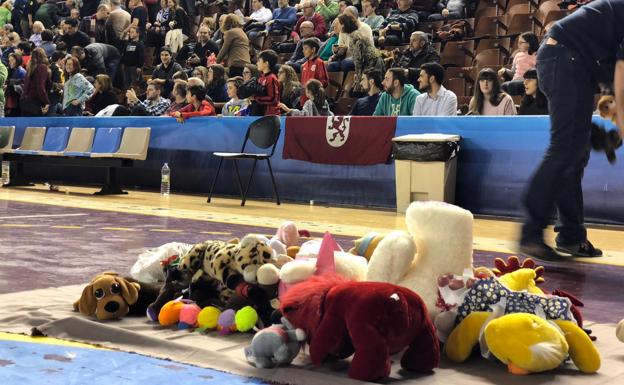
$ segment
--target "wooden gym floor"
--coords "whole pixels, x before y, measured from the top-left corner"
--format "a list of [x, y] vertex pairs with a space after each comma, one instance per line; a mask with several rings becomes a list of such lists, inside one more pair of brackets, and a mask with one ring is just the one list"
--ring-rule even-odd
[[[404, 215], [391, 211], [334, 207], [313, 204], [309, 205], [285, 203], [279, 206], [271, 202], [249, 200], [243, 208], [238, 199], [215, 198], [211, 204], [206, 203], [206, 197], [194, 195], [174, 194], [168, 197], [161, 197], [159, 193], [132, 191], [127, 195], [115, 196], [93, 196], [94, 189], [88, 188], [60, 186], [60, 191], [49, 191], [46, 186], [38, 185], [30, 188], [0, 189], [0, 219], [2, 219], [2, 201], [8, 201], [52, 205], [72, 208], [100, 210], [160, 217], [188, 219], [265, 227], [270, 231], [286, 220], [294, 221], [300, 227], [316, 232], [329, 231], [333, 234], [359, 237], [371, 231], [386, 233], [393, 230], [405, 230]], [[474, 225], [475, 249], [508, 253], [514, 253], [519, 229], [519, 222], [511, 220], [486, 218], [476, 218]], [[590, 225], [588, 230], [589, 238], [596, 246], [602, 248], [605, 254], [603, 258], [587, 259], [579, 259], [583, 262], [624, 266], [624, 233], [622, 228]], [[554, 236], [551, 227], [546, 234], [547, 241], [553, 242]], [[5, 224], [0, 223], [0, 229]]]

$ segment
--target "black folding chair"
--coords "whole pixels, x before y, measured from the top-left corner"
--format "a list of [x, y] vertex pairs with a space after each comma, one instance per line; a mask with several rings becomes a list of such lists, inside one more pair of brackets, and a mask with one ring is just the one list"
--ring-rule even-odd
[[[214, 187], [218, 178], [221, 167], [224, 159], [229, 159], [234, 161], [234, 166], [238, 185], [241, 196], [241, 206], [245, 205], [247, 194], [249, 190], [258, 160], [266, 160], [270, 174], [277, 205], [280, 205], [280, 201], [275, 180], [272, 170], [270, 159], [273, 155], [281, 132], [280, 125], [280, 120], [278, 116], [272, 115], [270, 116], [265, 116], [252, 122], [249, 126], [245, 136], [241, 151], [239, 153], [225, 152], [215, 152], [212, 154], [220, 158], [217, 172], [213, 179], [209, 195], [207, 202], [210, 203]], [[240, 174], [237, 161], [241, 159], [253, 159], [253, 163], [250, 175], [246, 186], [244, 192], [242, 186]], [[257, 147], [261, 149], [267, 149], [271, 147], [271, 153], [246, 153], [245, 149], [248, 139]]]

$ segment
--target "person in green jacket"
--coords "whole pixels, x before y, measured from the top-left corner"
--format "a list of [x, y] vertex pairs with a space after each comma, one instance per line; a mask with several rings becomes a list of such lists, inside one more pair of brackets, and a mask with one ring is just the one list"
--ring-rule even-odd
[[4, 111], [5, 109], [5, 101], [4, 86], [7, 79], [8, 73], [8, 71], [5, 65], [0, 61], [0, 117], [4, 117], [5, 115]]
[[315, 10], [322, 16], [325, 21], [326, 25], [329, 25], [332, 20], [338, 15], [339, 11], [339, 5], [338, 1], [334, 0], [318, 0], [317, 6]]
[[412, 85], [407, 83], [407, 74], [403, 68], [390, 68], [386, 73], [382, 83], [386, 91], [381, 94], [373, 116], [408, 116], [412, 115], [414, 105], [416, 98], [420, 93]]
[[60, 20], [59, 13], [59, 8], [56, 4], [56, 0], [47, 0], [46, 2], [40, 5], [34, 16], [33, 21], [39, 21], [43, 24], [46, 29], [51, 29], [55, 26], [57, 26]]
[[2, 27], [6, 24], [11, 22], [12, 14], [12, 5], [11, 1], [6, 0], [0, 7], [0, 27]]

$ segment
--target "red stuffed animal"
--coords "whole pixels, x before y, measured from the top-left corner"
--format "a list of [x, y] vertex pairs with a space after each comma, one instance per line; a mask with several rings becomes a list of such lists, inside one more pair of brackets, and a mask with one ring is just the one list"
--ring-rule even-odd
[[417, 294], [406, 288], [387, 283], [350, 281], [334, 274], [318, 275], [291, 288], [281, 300], [281, 313], [297, 328], [303, 329], [308, 337], [311, 360], [317, 367], [329, 358], [345, 358], [355, 353], [349, 371], [350, 378], [368, 381], [375, 381], [389, 376], [391, 368], [390, 356], [408, 347], [401, 359], [401, 365], [404, 369], [420, 372], [429, 372], [439, 365], [440, 354], [435, 329], [429, 317], [425, 304]]

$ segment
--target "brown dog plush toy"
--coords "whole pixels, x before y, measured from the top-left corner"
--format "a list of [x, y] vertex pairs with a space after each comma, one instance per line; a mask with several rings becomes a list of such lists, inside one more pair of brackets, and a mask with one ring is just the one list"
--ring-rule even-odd
[[87, 316], [94, 316], [99, 320], [104, 320], [119, 319], [128, 314], [145, 315], [146, 310], [148, 305], [154, 301], [158, 295], [160, 288], [154, 285], [148, 285], [140, 283], [130, 278], [120, 277], [117, 273], [111, 272], [106, 272], [96, 276], [92, 280], [83, 290], [81, 297], [74, 304], [74, 309]]

